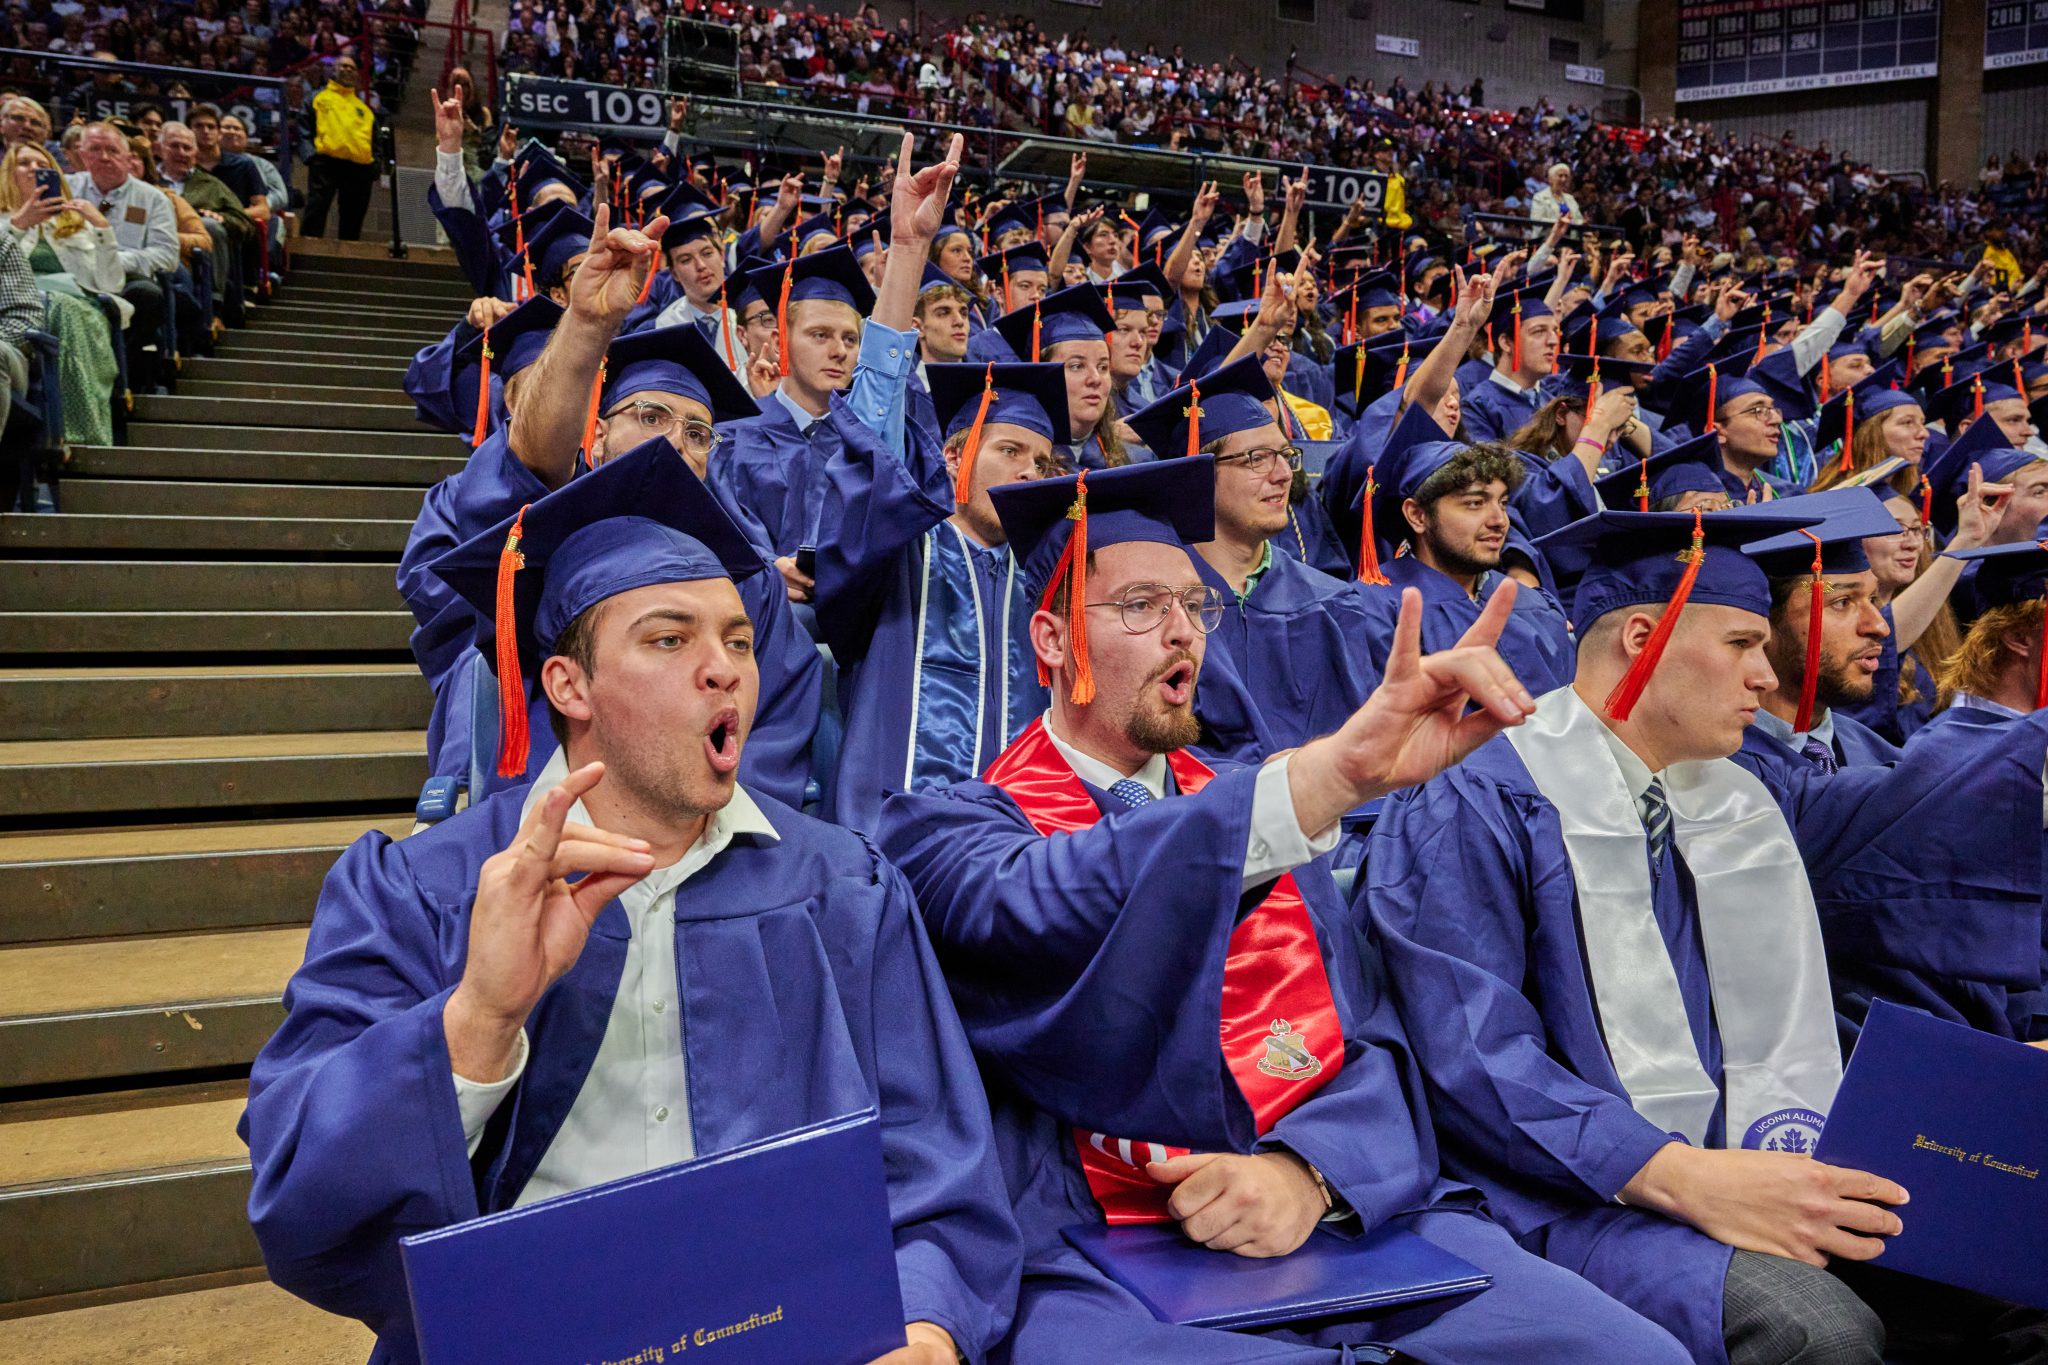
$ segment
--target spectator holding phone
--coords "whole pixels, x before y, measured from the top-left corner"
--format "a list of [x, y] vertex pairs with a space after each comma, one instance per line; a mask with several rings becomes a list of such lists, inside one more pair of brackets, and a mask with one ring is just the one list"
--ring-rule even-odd
[[94, 301], [95, 294], [112, 295], [124, 323], [133, 316], [133, 307], [119, 297], [126, 279], [111, 224], [93, 202], [69, 197], [66, 184], [46, 151], [36, 142], [20, 142], [0, 156], [0, 235], [13, 240], [37, 286], [50, 297], [39, 324], [59, 338], [59, 377], [64, 397], [65, 439], [73, 444], [105, 445], [113, 441], [111, 398], [119, 367], [113, 348], [123, 340]]

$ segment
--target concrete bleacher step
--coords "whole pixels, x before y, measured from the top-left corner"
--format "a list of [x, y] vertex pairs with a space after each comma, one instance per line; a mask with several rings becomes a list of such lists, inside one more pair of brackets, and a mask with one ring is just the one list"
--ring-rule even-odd
[[[189, 410], [172, 408], [167, 416], [139, 419], [128, 427], [131, 446], [172, 448], [195, 451], [276, 451], [423, 456], [466, 460], [467, 448], [459, 438], [418, 425], [368, 436], [358, 429], [284, 425], [276, 421], [229, 426], [210, 424], [207, 419], [185, 415]], [[299, 416], [297, 409], [270, 414], [274, 417], [293, 418]]]
[[306, 928], [291, 926], [16, 946], [0, 949], [0, 1089], [246, 1066], [282, 1018], [281, 992], [305, 954]]
[[406, 485], [421, 489], [460, 470], [466, 460], [460, 453], [447, 457], [422, 455], [314, 452], [295, 450], [199, 450], [130, 446], [126, 447], [76, 447], [66, 468], [67, 482], [61, 492], [68, 505], [72, 490], [94, 477], [154, 480], [159, 488], [179, 479], [241, 480], [310, 485]]
[[113, 739], [176, 736], [410, 730], [426, 726], [433, 699], [417, 667], [410, 663], [275, 663], [0, 669], [0, 714], [5, 714], [9, 740]]
[[[393, 337], [314, 335], [290, 331], [267, 332], [254, 336], [248, 329], [229, 333], [216, 347], [216, 358], [274, 360], [294, 364], [317, 363], [326, 360], [352, 365], [408, 363], [419, 350], [444, 336], [445, 331], [430, 338], [408, 335]], [[393, 396], [401, 394], [398, 385], [392, 387]]]
[[420, 512], [423, 488], [361, 485], [332, 487], [321, 484], [145, 479], [71, 478], [63, 484], [63, 512], [80, 514], [251, 517], [315, 520], [412, 520]]
[[325, 244], [302, 241], [295, 246], [292, 281], [317, 279], [324, 276], [342, 275], [354, 278], [367, 276], [382, 282], [419, 280], [462, 281], [466, 278], [459, 265], [411, 259], [400, 261], [379, 256], [359, 255], [320, 249]]
[[414, 298], [401, 293], [375, 295], [359, 293], [346, 302], [301, 302], [296, 292], [264, 307], [259, 315], [271, 321], [310, 325], [333, 324], [345, 326], [389, 327], [398, 326], [432, 326], [444, 331], [464, 312], [464, 305], [457, 302]]
[[325, 1313], [263, 1280], [81, 1307], [24, 1319], [8, 1325], [16, 1344], [40, 1365], [104, 1365], [108, 1340], [122, 1341], [126, 1365], [248, 1365], [259, 1360], [267, 1365], [360, 1365], [375, 1344], [372, 1334], [358, 1322]]
[[391, 386], [350, 384], [349, 380], [358, 377], [337, 371], [323, 383], [313, 386], [298, 382], [198, 377], [180, 377], [178, 396], [197, 398], [217, 398], [254, 400], [281, 407], [313, 400], [326, 404], [389, 405], [392, 394]]
[[195, 357], [187, 361], [180, 373], [181, 391], [187, 383], [234, 382], [301, 385], [309, 393], [325, 386], [337, 385], [348, 388], [376, 388], [387, 398], [402, 386], [407, 364], [395, 358], [362, 358], [353, 363], [334, 358], [330, 354], [285, 358], [274, 351], [261, 355]]
[[330, 307], [345, 309], [363, 301], [404, 303], [414, 306], [429, 305], [449, 310], [451, 318], [460, 314], [476, 296], [467, 281], [408, 280], [388, 282], [372, 288], [359, 278], [321, 274], [295, 274], [289, 294], [282, 296], [294, 305]]
[[237, 735], [169, 735], [140, 738], [0, 741], [0, 819], [76, 814], [300, 805], [313, 801], [403, 803], [415, 797], [427, 774], [424, 730], [391, 730]]
[[200, 397], [175, 394], [137, 397], [134, 416], [143, 423], [174, 422], [246, 426], [270, 425], [281, 417], [359, 432], [381, 430], [412, 432], [425, 430], [418, 422], [411, 403], [332, 403], [307, 399], [285, 403], [272, 400], [219, 397]]
[[[0, 1107], [0, 1244], [15, 1249], [0, 1265], [0, 1303], [34, 1302], [162, 1279], [259, 1267], [262, 1258], [244, 1215], [251, 1180], [247, 1151], [234, 1131], [246, 1102], [246, 1083], [181, 1086], [161, 1093], [123, 1092], [63, 1103]], [[16, 1328], [0, 1328], [11, 1341], [10, 1353], [21, 1348]]]
[[401, 838], [413, 823], [410, 810], [385, 815], [123, 827], [73, 832], [0, 835], [0, 945], [152, 934], [179, 934], [310, 922], [322, 878], [346, 846], [371, 829]]
[[116, 604], [132, 612], [200, 613], [211, 609], [229, 613], [259, 608], [274, 612], [382, 611], [398, 609], [390, 566], [377, 563], [184, 562], [165, 560], [50, 560], [0, 559], [0, 610], [12, 612], [92, 612]]
[[301, 341], [318, 340], [335, 344], [336, 349], [355, 349], [352, 343], [358, 339], [409, 344], [416, 348], [441, 340], [453, 321], [426, 316], [418, 320], [374, 317], [354, 321], [286, 316], [267, 311], [253, 315], [242, 335], [253, 342], [274, 336], [288, 336]]
[[354, 651], [401, 655], [407, 648], [414, 621], [408, 610], [382, 611], [292, 611], [138, 612], [104, 611], [70, 613], [0, 612], [0, 657], [51, 654], [173, 654], [206, 656], [227, 653], [326, 653]]
[[273, 552], [295, 551], [328, 554], [371, 551], [400, 552], [410, 528], [410, 520], [284, 520], [262, 517], [110, 515], [63, 512], [52, 514], [0, 514], [0, 548], [35, 552], [59, 549], [165, 549]]

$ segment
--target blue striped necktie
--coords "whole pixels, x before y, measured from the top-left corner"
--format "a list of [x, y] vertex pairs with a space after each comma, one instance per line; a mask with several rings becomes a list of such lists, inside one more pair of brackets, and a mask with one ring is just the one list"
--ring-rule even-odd
[[1654, 778], [1639, 799], [1639, 807], [1647, 836], [1652, 865], [1660, 867], [1668, 850], [1671, 837], [1671, 814], [1659, 779]]

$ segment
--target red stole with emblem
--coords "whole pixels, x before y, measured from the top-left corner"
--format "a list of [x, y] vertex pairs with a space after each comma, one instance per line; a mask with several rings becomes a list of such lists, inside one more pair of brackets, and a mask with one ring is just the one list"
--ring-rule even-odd
[[[1313, 924], [1291, 873], [1273, 883], [1260, 904], [1238, 924], [1230, 936], [1222, 986], [1220, 1045], [1229, 1070], [1252, 1113], [1256, 1130], [1261, 1135], [1337, 1075], [1343, 1065], [1344, 1037]], [[1032, 723], [991, 766], [983, 779], [1007, 792], [1042, 835], [1069, 832], [1093, 826], [1103, 814], [1046, 731], [1042, 718]], [[1144, 1172], [1145, 1163], [1186, 1154], [1190, 1149], [1074, 1129], [1077, 1151], [1092, 1193], [1111, 1225], [1173, 1221], [1166, 1206], [1173, 1188], [1155, 1183]], [[1182, 794], [1197, 793], [1215, 774], [1186, 752], [1166, 755], [1175, 782]]]

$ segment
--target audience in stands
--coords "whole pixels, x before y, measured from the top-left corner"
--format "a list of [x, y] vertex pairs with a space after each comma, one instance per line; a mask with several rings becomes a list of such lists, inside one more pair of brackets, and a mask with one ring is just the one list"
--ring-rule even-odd
[[[0, 159], [0, 224], [23, 251], [39, 287], [48, 297], [46, 329], [58, 338], [60, 380], [64, 395], [65, 439], [74, 444], [104, 445], [112, 441], [113, 402], [119, 364], [113, 347], [124, 344], [119, 334], [121, 321], [132, 316], [134, 306], [122, 297], [125, 275], [112, 225], [92, 200], [45, 195], [36, 172], [56, 173], [56, 163], [40, 145], [24, 142], [11, 146]], [[94, 300], [108, 298], [111, 317]]]
[[177, 216], [167, 196], [134, 173], [138, 163], [127, 139], [112, 123], [89, 124], [80, 138], [79, 155], [87, 169], [69, 178], [72, 195], [91, 204], [111, 223], [124, 276], [121, 293], [135, 311], [126, 333], [127, 364], [131, 388], [146, 392], [156, 380], [155, 358], [143, 348], [154, 344], [166, 308], [172, 306], [155, 277], [179, 270], [182, 244]]

